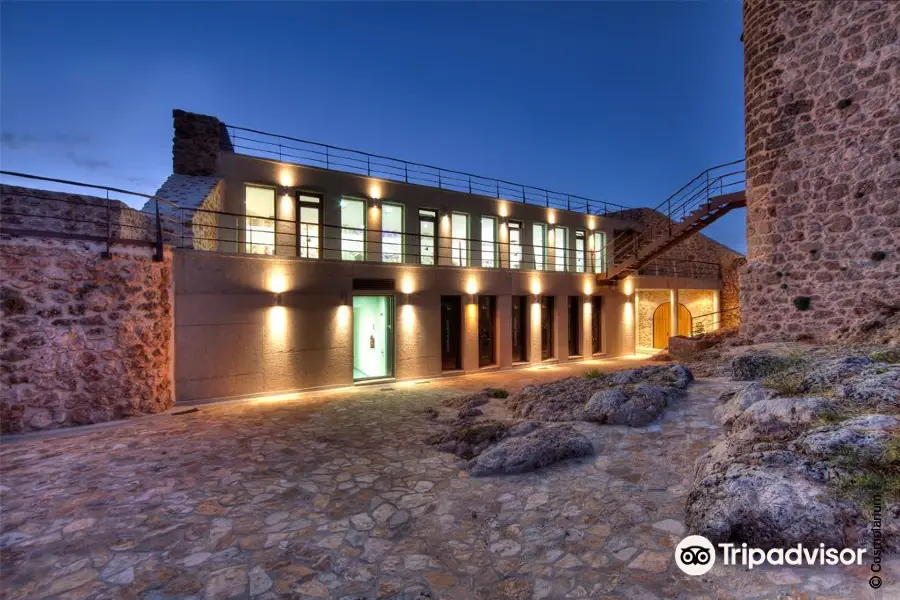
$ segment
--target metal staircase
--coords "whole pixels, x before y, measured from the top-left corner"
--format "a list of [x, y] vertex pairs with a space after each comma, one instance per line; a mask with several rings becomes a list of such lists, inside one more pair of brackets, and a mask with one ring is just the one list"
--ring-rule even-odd
[[[630, 275], [662, 255], [667, 251], [734, 209], [746, 206], [744, 189], [745, 177], [744, 159], [706, 169], [654, 209], [655, 217], [638, 229], [630, 229], [618, 232], [606, 246], [606, 255], [611, 264], [605, 275], [598, 275], [598, 282], [613, 282]], [[622, 211], [621, 215], [627, 219], [627, 211]], [[608, 216], [616, 217], [615, 213]]]

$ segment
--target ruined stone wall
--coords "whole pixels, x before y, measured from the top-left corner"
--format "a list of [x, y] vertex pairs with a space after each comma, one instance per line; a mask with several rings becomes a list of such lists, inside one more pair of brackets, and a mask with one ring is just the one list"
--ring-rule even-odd
[[745, 99], [747, 163], [748, 261], [742, 275], [743, 334], [757, 341], [784, 339], [824, 340], [878, 324], [900, 307], [900, 94], [900, 1], [744, 0]]
[[43, 190], [18, 186], [0, 185], [0, 212], [2, 216], [0, 231], [7, 230], [59, 233], [63, 234], [101, 238], [154, 241], [154, 224], [150, 215], [131, 208], [121, 201], [93, 196]]
[[104, 421], [166, 410], [174, 404], [172, 336], [173, 324], [171, 252], [167, 250], [163, 262], [153, 262], [154, 249], [147, 245], [113, 245], [111, 259], [100, 258], [106, 243], [1, 235], [0, 246], [0, 423], [4, 434]]
[[[746, 260], [743, 255], [700, 233], [688, 238], [663, 254], [660, 259], [701, 261], [718, 263], [721, 267], [722, 287], [720, 310], [735, 309], [722, 314], [722, 327], [738, 326], [741, 322], [741, 312], [739, 296], [740, 290], [740, 271]], [[645, 208], [637, 208], [614, 213], [617, 217], [633, 221], [646, 227], [653, 227], [668, 221], [667, 217], [653, 209]]]
[[176, 109], [173, 113], [174, 129], [173, 152], [173, 173], [180, 175], [201, 176], [211, 176], [217, 173], [217, 160], [219, 151], [233, 151], [233, 147], [224, 124], [215, 117], [191, 113]]

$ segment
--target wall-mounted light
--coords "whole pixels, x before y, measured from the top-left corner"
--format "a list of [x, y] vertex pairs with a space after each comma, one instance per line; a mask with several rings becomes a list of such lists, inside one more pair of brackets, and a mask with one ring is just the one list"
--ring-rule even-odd
[[587, 296], [591, 296], [593, 292], [593, 284], [590, 280], [586, 280], [584, 284], [584, 295]]
[[380, 182], [372, 182], [369, 187], [369, 197], [374, 200], [381, 200], [383, 191]]
[[596, 225], [596, 221], [594, 217], [588, 217], [587, 220], [587, 229], [592, 231], [595, 229]]
[[284, 166], [279, 173], [279, 184], [284, 188], [289, 188], [294, 186], [294, 176], [290, 169]]
[[467, 304], [476, 304], [477, 302], [477, 298], [476, 294], [468, 294], [467, 297]]
[[467, 280], [466, 285], [466, 292], [471, 296], [477, 294], [478, 288], [477, 280], [474, 275], [470, 275]]
[[556, 223], [556, 214], [554, 210], [548, 209], [547, 214], [547, 222], [552, 225]]
[[273, 305], [276, 306], [282, 306], [282, 294], [280, 293], [274, 293], [274, 301]]
[[498, 204], [498, 212], [499, 216], [505, 218], [509, 216], [509, 208], [508, 204], [504, 201], [500, 201]]
[[347, 306], [349, 305], [348, 296], [347, 292], [341, 292], [340, 297], [340, 305], [343, 306]]

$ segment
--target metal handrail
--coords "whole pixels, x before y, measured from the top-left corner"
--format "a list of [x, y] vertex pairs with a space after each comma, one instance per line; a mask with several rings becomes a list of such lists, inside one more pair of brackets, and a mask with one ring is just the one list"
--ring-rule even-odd
[[652, 223], [646, 228], [640, 231], [624, 230], [607, 242], [609, 259], [616, 264], [638, 259], [642, 249], [653, 242], [659, 242], [674, 238], [677, 233], [676, 229], [689, 213], [705, 205], [710, 207], [712, 198], [734, 191], [745, 182], [744, 158], [708, 168], [700, 173], [667, 198], [652, 210], [663, 217], [658, 223]]
[[702, 330], [697, 332], [698, 320], [708, 317], [714, 317], [725, 313], [729, 313], [740, 309], [740, 304], [730, 308], [699, 315], [693, 317], [690, 337], [693, 338], [708, 332]]
[[[599, 215], [603, 215], [628, 209], [621, 205], [508, 181], [365, 152], [234, 125], [226, 124], [233, 148], [277, 157], [281, 162], [301, 161], [294, 164], [322, 167], [326, 169], [363, 174], [392, 180], [507, 200]], [[302, 147], [273, 140], [284, 140], [307, 146]], [[263, 137], [249, 137], [238, 132]]]

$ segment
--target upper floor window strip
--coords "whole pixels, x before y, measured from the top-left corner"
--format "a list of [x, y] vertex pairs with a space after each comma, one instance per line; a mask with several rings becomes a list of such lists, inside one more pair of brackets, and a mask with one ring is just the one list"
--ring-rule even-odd
[[276, 250], [275, 243], [275, 197], [276, 193], [274, 188], [254, 185], [245, 185], [245, 252], [252, 254], [274, 255]]

